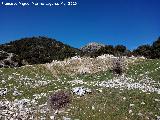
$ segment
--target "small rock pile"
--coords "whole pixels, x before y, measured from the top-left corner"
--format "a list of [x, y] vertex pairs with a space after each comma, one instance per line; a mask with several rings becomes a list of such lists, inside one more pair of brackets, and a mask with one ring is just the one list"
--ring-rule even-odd
[[72, 88], [72, 92], [77, 95], [80, 96], [85, 96], [83, 95], [88, 94], [92, 92], [91, 89], [87, 88], [86, 88], [83, 86], [79, 87], [76, 87]]

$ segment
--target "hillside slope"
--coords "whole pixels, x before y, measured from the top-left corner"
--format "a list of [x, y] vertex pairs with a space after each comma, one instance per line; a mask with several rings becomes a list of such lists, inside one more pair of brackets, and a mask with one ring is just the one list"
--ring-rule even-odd
[[[0, 68], [0, 119], [5, 119], [5, 117], [9, 119], [13, 118], [14, 119], [49, 119], [53, 118], [53, 115], [48, 108], [49, 107], [47, 103], [48, 99], [52, 92], [59, 90], [65, 90], [71, 92], [71, 96], [72, 100], [70, 104], [62, 110], [56, 114], [56, 118], [62, 120], [67, 119], [76, 120], [125, 120], [123, 119], [132, 120], [159, 120], [160, 116], [160, 75], [160, 60], [145, 60], [141, 61], [137, 60], [133, 63], [135, 64], [130, 64], [125, 74], [119, 77], [115, 76], [109, 71], [100, 71], [96, 73], [90, 74], [83, 74], [75, 76], [68, 76], [60, 73], [58, 79], [53, 77], [53, 73], [52, 73], [42, 65], [29, 65], [17, 68]], [[88, 93], [79, 94], [72, 91], [78, 88], [76, 87], [86, 88], [92, 92]]]
[[57, 40], [45, 37], [34, 37], [30, 38], [25, 38], [1, 45], [0, 46], [0, 50], [2, 50], [9, 53], [13, 53], [19, 56], [19, 59], [24, 60], [30, 64], [40, 64], [50, 62], [53, 60], [62, 60], [66, 58], [74, 56], [78, 54], [80, 54], [80, 50], [72, 47], [68, 45], [64, 44], [61, 42], [57, 41]]
[[80, 48], [80, 50], [81, 50], [86, 54], [90, 54], [95, 52], [99, 50], [101, 48], [106, 46], [104, 45], [99, 43], [93, 42], [90, 43]]

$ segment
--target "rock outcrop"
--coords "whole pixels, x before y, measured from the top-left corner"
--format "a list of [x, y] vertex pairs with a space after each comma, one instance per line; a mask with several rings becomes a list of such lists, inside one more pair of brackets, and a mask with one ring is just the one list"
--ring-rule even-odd
[[8, 53], [2, 50], [0, 52], [0, 68], [3, 67], [18, 67], [23, 65], [23, 64], [16, 54], [12, 53]]
[[92, 53], [98, 51], [101, 47], [105, 47], [105, 45], [94, 42], [90, 43], [85, 46], [80, 48], [83, 52], [88, 53]]

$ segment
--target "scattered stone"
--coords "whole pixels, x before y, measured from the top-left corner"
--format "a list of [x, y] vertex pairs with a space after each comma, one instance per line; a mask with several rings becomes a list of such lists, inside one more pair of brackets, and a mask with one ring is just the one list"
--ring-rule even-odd
[[7, 88], [0, 88], [0, 96], [3, 96], [7, 94]]
[[95, 108], [96, 107], [92, 106], [92, 110], [95, 110]]
[[138, 116], [143, 116], [143, 114], [142, 113], [138, 113]]
[[132, 113], [132, 110], [129, 110], [129, 114]]
[[53, 120], [54, 120], [55, 116], [50, 116], [50, 119]]
[[71, 118], [65, 117], [63, 115], [63, 120], [71, 120]]
[[88, 93], [91, 93], [91, 89], [83, 87], [83, 86], [79, 87], [72, 88], [72, 92], [77, 95], [82, 96], [83, 96]]
[[21, 93], [16, 90], [13, 92], [13, 96], [19, 96], [23, 94]]
[[160, 116], [157, 116], [157, 120], [160, 120]]
[[141, 102], [142, 105], [146, 104], [144, 103], [146, 102]]
[[136, 106], [134, 104], [130, 104], [130, 107]]
[[122, 75], [122, 76], [117, 77], [119, 78], [114, 78], [110, 80], [103, 81], [96, 84], [98, 86], [110, 88], [118, 88], [122, 89], [122, 88], [124, 89], [133, 90], [137, 89], [142, 91], [143, 92], [158, 92], [160, 95], [160, 89], [156, 87], [153, 85], [151, 84], [156, 82], [152, 80], [149, 79], [151, 78], [146, 78], [141, 80], [137, 82], [138, 81], [134, 82], [136, 81], [132, 78], [128, 77]]
[[160, 100], [159, 99], [155, 99], [156, 102], [159, 102]]
[[123, 100], [126, 100], [126, 97], [123, 97]]

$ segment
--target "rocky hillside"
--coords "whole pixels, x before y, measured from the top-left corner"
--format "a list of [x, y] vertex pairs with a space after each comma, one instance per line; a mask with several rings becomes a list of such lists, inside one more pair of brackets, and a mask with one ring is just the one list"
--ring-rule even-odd
[[1, 50], [5, 51], [9, 53], [13, 53], [17, 55], [16, 58], [17, 59], [22, 60], [20, 61], [24, 60], [30, 64], [41, 64], [50, 62], [53, 60], [62, 60], [66, 58], [74, 56], [78, 54], [80, 54], [80, 50], [72, 47], [68, 45], [64, 44], [61, 42], [57, 41], [57, 40], [45, 37], [33, 37], [29, 38], [25, 38], [18, 40], [14, 41], [10, 41], [12, 42], [6, 44], [0, 45], [0, 50]]
[[19, 60], [21, 59], [16, 59], [19, 57], [17, 55], [12, 53], [8, 53], [4, 51], [0, 51], [0, 68], [3, 67], [17, 67], [21, 66], [26, 62]]
[[83, 55], [91, 57], [95, 57], [100, 56], [104, 54], [108, 54], [116, 56], [130, 56], [132, 55], [131, 51], [130, 51], [123, 45], [115, 45], [117, 46], [110, 45], [106, 45], [98, 43], [93, 42], [91, 43], [90, 43], [87, 45], [81, 48], [79, 48], [83, 51]]
[[92, 53], [98, 51], [101, 47], [105, 47], [105, 45], [99, 43], [93, 42], [91, 43], [90, 43], [85, 46], [80, 48], [83, 52], [88, 53]]

